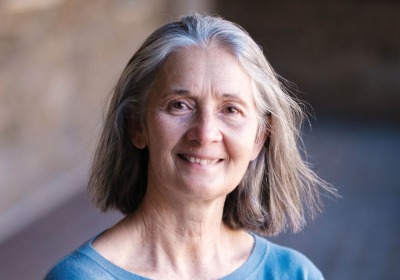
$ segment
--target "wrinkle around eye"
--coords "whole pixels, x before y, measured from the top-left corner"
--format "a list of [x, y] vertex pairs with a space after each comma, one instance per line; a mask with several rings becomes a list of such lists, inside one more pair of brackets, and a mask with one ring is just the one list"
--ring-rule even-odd
[[193, 109], [191, 105], [184, 101], [180, 100], [173, 100], [169, 102], [166, 107], [167, 111], [174, 114], [184, 114], [192, 111]]
[[241, 113], [241, 110], [237, 108], [234, 106], [226, 106], [222, 111], [227, 114], [231, 114], [232, 115]]
[[223, 114], [229, 117], [240, 117], [240, 116], [245, 118], [247, 116], [247, 112], [246, 109], [239, 105], [230, 103], [228, 103], [221, 106], [220, 111]]

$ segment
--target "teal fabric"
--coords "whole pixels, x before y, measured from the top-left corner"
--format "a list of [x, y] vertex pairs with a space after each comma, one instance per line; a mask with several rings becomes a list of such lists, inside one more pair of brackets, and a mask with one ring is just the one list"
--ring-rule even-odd
[[[312, 262], [300, 253], [294, 250], [277, 245], [260, 236], [253, 234], [255, 240], [255, 244], [252, 252], [247, 261], [238, 269], [232, 273], [222, 278], [223, 280], [262, 279], [288, 279], [292, 280], [309, 279], [323, 279], [321, 272], [316, 268]], [[139, 280], [144, 280], [148, 279], [127, 271], [113, 264], [104, 258], [94, 250], [90, 243], [96, 238], [92, 238], [74, 252], [64, 258], [52, 268], [46, 277], [46, 280], [73, 279], [116, 279]]]

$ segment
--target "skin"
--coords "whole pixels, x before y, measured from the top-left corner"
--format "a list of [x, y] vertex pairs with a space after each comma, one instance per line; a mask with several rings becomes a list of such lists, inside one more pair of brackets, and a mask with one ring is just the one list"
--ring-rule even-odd
[[161, 68], [157, 82], [150, 94], [144, 126], [131, 131], [132, 143], [139, 148], [148, 147], [149, 153], [148, 180], [147, 192], [143, 201], [138, 210], [125, 218], [94, 241], [93, 246], [104, 257], [120, 267], [145, 277], [160, 279], [215, 279], [228, 275], [240, 267], [248, 259], [254, 244], [253, 238], [246, 232], [232, 230], [222, 223], [223, 206], [227, 195], [237, 186], [244, 174], [250, 161], [257, 157], [266, 138], [257, 136], [257, 115], [253, 97], [253, 87], [250, 79], [230, 53], [218, 46], [210, 46], [205, 49], [193, 47], [181, 50], [169, 56]]

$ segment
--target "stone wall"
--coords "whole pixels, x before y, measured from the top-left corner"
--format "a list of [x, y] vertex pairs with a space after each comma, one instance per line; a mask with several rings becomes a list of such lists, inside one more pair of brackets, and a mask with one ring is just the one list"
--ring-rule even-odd
[[88, 166], [97, 140], [109, 94], [119, 74], [133, 53], [148, 34], [161, 24], [170, 21], [180, 14], [192, 9], [207, 9], [209, 1], [190, 1], [184, 5], [179, 0], [112, 0], [81, 1], [77, 0], [5, 0], [0, 2], [0, 199], [0, 240], [86, 187]]

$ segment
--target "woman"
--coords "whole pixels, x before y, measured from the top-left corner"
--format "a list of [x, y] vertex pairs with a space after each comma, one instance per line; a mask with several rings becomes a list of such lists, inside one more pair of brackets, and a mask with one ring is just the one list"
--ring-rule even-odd
[[127, 215], [120, 222], [94, 238], [57, 264], [48, 274], [48, 279], [315, 279], [322, 279], [321, 273], [306, 257], [293, 250], [277, 246], [259, 235], [275, 235], [289, 227], [296, 232], [303, 227], [306, 208], [313, 213], [319, 209], [318, 185], [328, 191], [333, 191], [309, 169], [300, 156], [297, 143], [302, 114], [300, 107], [284, 90], [259, 47], [241, 27], [217, 17], [195, 14], [159, 28], [151, 35], [129, 61], [116, 86], [91, 172], [89, 188], [98, 207], [103, 210], [116, 209]]

